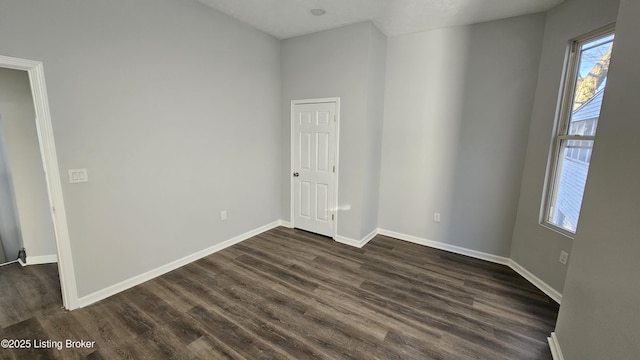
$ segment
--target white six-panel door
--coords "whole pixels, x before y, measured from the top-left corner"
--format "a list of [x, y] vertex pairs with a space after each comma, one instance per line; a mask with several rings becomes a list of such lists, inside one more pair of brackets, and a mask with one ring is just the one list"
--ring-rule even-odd
[[336, 102], [301, 103], [297, 105], [294, 101], [292, 112], [293, 188], [293, 225], [297, 228], [332, 237], [334, 236], [336, 187], [336, 152], [337, 148], [336, 137]]

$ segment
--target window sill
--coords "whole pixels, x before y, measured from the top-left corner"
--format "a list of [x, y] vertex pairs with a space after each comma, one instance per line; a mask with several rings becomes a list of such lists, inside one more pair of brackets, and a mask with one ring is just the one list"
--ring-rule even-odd
[[540, 223], [538, 224], [547, 229], [564, 236], [572, 240], [575, 238], [575, 233], [573, 233], [561, 228], [549, 223], [545, 222], [538, 222]]

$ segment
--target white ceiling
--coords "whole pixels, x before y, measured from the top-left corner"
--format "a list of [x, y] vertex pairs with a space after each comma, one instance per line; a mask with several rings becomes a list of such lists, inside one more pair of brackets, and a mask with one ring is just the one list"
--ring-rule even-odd
[[[278, 38], [283, 39], [364, 21], [371, 20], [388, 36], [392, 36], [450, 26], [469, 24], [545, 11], [565, 0], [196, 0], [202, 3], [251, 25]], [[310, 9], [321, 8], [327, 11], [323, 16], [310, 15]]]

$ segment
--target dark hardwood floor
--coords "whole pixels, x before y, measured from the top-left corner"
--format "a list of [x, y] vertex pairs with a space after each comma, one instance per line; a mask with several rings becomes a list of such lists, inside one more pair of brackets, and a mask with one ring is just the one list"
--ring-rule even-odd
[[36, 265], [24, 267], [17, 263], [0, 266], [0, 328], [5, 328], [36, 316], [45, 315], [58, 311], [62, 308], [61, 292], [57, 269], [57, 264]]
[[362, 249], [345, 246], [323, 237], [297, 230], [277, 228], [90, 306], [70, 312], [62, 311], [56, 266], [0, 268], [0, 338], [62, 341], [75, 340], [96, 341], [91, 348], [61, 349], [34, 349], [0, 349], [0, 358], [40, 359], [171, 359], [308, 359], [552, 359], [545, 339], [554, 328], [559, 305], [507, 267], [421, 246], [379, 235]]

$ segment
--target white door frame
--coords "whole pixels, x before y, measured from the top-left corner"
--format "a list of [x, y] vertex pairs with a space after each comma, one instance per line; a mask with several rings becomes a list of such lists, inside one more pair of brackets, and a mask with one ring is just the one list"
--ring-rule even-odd
[[78, 296], [66, 215], [62, 192], [61, 180], [59, 171], [46, 87], [42, 62], [4, 56], [0, 55], [0, 67], [28, 71], [36, 117], [35, 121], [44, 169], [56, 241], [58, 266], [63, 304], [66, 309], [70, 310], [78, 308]]
[[331, 103], [336, 103], [336, 126], [335, 135], [336, 139], [335, 164], [336, 168], [335, 175], [335, 184], [333, 197], [334, 199], [334, 209], [332, 209], [332, 214], [335, 214], [334, 224], [332, 237], [335, 241], [337, 234], [339, 216], [338, 215], [338, 197], [339, 175], [339, 152], [340, 108], [340, 97], [330, 97], [328, 98], [302, 99], [298, 100], [292, 100], [290, 111], [291, 117], [290, 128], [290, 170], [288, 175], [290, 179], [290, 215], [291, 227], [295, 228], [294, 215], [295, 198], [293, 173], [295, 164], [294, 157], [294, 120], [294, 106], [302, 104]]

